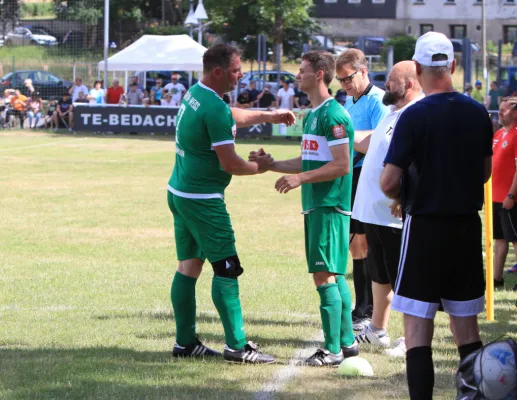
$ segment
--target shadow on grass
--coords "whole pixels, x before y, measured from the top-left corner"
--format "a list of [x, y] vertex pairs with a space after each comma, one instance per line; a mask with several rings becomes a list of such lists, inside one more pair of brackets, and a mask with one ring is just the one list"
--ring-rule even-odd
[[32, 350], [18, 349], [0, 349], [0, 397], [4, 398], [2, 392], [10, 398], [60, 399], [64, 398], [85, 399], [231, 399], [251, 398], [251, 393], [239, 389], [239, 382], [234, 379], [231, 369], [240, 367], [227, 365], [221, 360], [214, 361], [192, 360], [173, 360], [168, 352], [140, 352], [128, 349], [112, 347], [96, 347], [80, 349], [36, 349]]

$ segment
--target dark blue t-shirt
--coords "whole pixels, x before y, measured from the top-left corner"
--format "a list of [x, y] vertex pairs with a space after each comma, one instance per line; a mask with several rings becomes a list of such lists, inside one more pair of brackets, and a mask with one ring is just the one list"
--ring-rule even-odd
[[452, 216], [477, 213], [483, 207], [484, 191], [484, 158], [492, 155], [492, 141], [493, 133], [491, 121], [483, 105], [460, 93], [452, 92], [431, 95], [426, 97], [413, 105], [403, 112], [396, 125], [385, 162], [399, 167], [404, 170], [401, 193], [402, 206], [406, 214], [415, 215]]
[[72, 101], [71, 97], [67, 97], [69, 98], [65, 101], [62, 97], [58, 102], [58, 104], [60, 107], [61, 112], [63, 112], [63, 113], [69, 110], [70, 106], [72, 105]]

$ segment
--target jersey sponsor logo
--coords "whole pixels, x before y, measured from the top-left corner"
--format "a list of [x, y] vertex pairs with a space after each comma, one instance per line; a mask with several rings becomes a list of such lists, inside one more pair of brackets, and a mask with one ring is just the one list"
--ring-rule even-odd
[[305, 150], [310, 150], [317, 151], [319, 147], [319, 145], [317, 141], [313, 140], [307, 140], [307, 139], [302, 141], [302, 149]]
[[315, 118], [312, 120], [311, 129], [313, 132], [316, 129], [317, 125], [317, 118]]
[[344, 138], [346, 135], [346, 130], [344, 126], [342, 125], [332, 126], [332, 132], [333, 136], [337, 139]]
[[177, 154], [182, 157], [186, 156], [185, 155], [184, 150], [180, 149], [181, 148], [176, 147], [176, 154]]
[[327, 140], [325, 136], [320, 136], [312, 134], [304, 134], [303, 136], [301, 145], [302, 149], [302, 160], [328, 162], [333, 160]]
[[317, 266], [323, 266], [326, 264], [322, 261], [316, 261], [315, 264]]

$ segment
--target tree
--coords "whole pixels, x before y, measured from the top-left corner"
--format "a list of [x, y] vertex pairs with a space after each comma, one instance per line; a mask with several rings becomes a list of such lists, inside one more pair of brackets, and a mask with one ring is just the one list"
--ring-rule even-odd
[[244, 58], [254, 58], [257, 50], [256, 35], [261, 34], [268, 34], [268, 45], [275, 53], [277, 44], [281, 44], [281, 49], [294, 49], [296, 43], [307, 42], [311, 34], [318, 30], [318, 26], [311, 16], [312, 0], [292, 0], [288, 2], [281, 0], [205, 0], [204, 2], [207, 12], [214, 23], [213, 29], [224, 36], [225, 40], [238, 43], [244, 49]]
[[401, 61], [407, 60], [411, 60], [413, 56], [415, 48], [416, 43], [416, 39], [414, 36], [404, 35], [399, 35], [393, 37], [386, 42], [383, 49], [382, 54], [382, 58], [385, 63], [386, 61], [386, 53], [385, 49], [389, 46], [393, 46], [394, 53], [393, 56], [395, 64]]
[[5, 36], [9, 30], [16, 26], [20, 17], [20, 3], [16, 0], [4, 0], [0, 2], [0, 20], [2, 21], [1, 26], [1, 32], [2, 36]]

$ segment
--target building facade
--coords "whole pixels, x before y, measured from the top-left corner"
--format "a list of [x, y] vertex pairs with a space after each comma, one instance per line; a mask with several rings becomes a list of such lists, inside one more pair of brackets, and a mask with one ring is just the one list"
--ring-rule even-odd
[[[403, 33], [418, 36], [430, 30], [441, 32], [452, 38], [459, 38], [467, 37], [476, 42], [481, 43], [481, 0], [315, 0], [315, 14], [323, 26], [325, 35], [336, 37], [379, 36], [388, 37]], [[505, 43], [517, 41], [517, 0], [486, 0], [487, 39], [496, 42], [501, 38]]]

